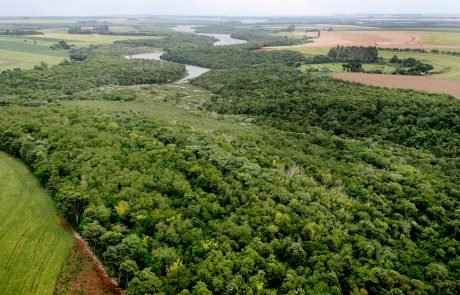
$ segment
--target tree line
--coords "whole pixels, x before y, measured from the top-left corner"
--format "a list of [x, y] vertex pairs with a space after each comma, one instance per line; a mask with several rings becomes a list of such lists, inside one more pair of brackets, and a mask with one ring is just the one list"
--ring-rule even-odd
[[403, 52], [410, 52], [421, 53], [438, 54], [451, 55], [456, 56], [460, 56], [460, 52], [445, 50], [433, 49], [429, 50], [416, 48], [378, 48], [378, 50], [386, 51]]
[[377, 48], [374, 46], [365, 47], [361, 46], [338, 46], [330, 49], [327, 55], [333, 62], [352, 62], [369, 63], [373, 63], [377, 62], [379, 57]]
[[30, 30], [7, 30], [3, 31], [0, 31], [0, 35], [6, 35], [4, 36], [13, 35], [17, 36], [20, 35], [43, 35], [44, 33], [38, 31]]

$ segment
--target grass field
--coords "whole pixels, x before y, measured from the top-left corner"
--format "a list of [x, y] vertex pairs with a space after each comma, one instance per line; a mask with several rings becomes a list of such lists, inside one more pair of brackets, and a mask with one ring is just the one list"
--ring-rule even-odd
[[[343, 70], [342, 63], [330, 63], [326, 64], [307, 64], [302, 66], [302, 70], [306, 71], [310, 69], [318, 69], [319, 71], [326, 72], [342, 72]], [[391, 66], [382, 65], [374, 64], [364, 64], [363, 67], [366, 71], [380, 70], [387, 74], [394, 72], [396, 68]]]
[[415, 32], [422, 34], [422, 39], [421, 43], [425, 45], [448, 45], [455, 46], [460, 48], [460, 30], [420, 30]]
[[68, 52], [63, 50], [52, 50], [50, 46], [62, 40], [80, 47], [85, 47], [92, 44], [96, 45], [101, 44], [110, 44], [118, 40], [151, 38], [158, 38], [160, 37], [132, 36], [116, 36], [92, 34], [90, 35], [79, 35], [67, 34], [67, 29], [51, 29], [49, 30], [43, 30], [44, 35], [24, 36], [0, 36], [0, 71], [16, 68], [29, 69], [43, 61], [50, 65], [54, 65], [59, 63], [68, 57]]
[[[33, 39], [37, 38], [39, 40], [53, 40], [53, 44], [57, 42], [54, 40], [66, 40], [69, 44], [73, 44], [80, 47], [88, 46], [92, 44], [94, 45], [105, 44], [110, 44], [115, 41], [131, 39], [151, 39], [160, 38], [162, 37], [150, 36], [118, 36], [110, 35], [88, 34], [68, 34], [66, 29], [52, 29], [48, 30], [41, 30], [45, 34], [32, 37]], [[136, 30], [125, 27], [125, 31], [134, 31]], [[121, 27], [115, 27], [118, 29]]]
[[98, 109], [106, 111], [129, 111], [138, 112], [148, 117], [164, 121], [170, 124], [185, 125], [189, 126], [194, 130], [198, 130], [204, 132], [224, 132], [233, 136], [239, 136], [248, 134], [248, 133], [261, 131], [256, 125], [251, 124], [251, 120], [241, 116], [211, 114], [198, 110], [198, 107], [211, 99], [212, 94], [200, 88], [187, 84], [179, 84], [137, 86], [123, 87], [123, 89], [131, 89], [135, 91], [138, 97], [136, 100], [125, 102], [94, 100], [83, 100], [63, 101], [64, 105], [68, 106], [93, 109]]
[[61, 226], [52, 201], [45, 191], [41, 188], [39, 183], [24, 165], [3, 153], [0, 153], [0, 255], [0, 294], [52, 294], [60, 272], [73, 243], [73, 237]]
[[390, 58], [394, 55], [396, 55], [400, 58], [404, 58], [413, 57], [426, 63], [432, 64], [437, 72], [444, 72], [433, 76], [433, 77], [438, 78], [443, 78], [453, 80], [460, 80], [460, 56], [456, 56], [437, 54], [416, 53], [406, 52], [379, 51], [379, 55], [385, 58]]
[[[456, 56], [439, 54], [419, 53], [409, 52], [403, 52], [383, 51], [379, 51], [379, 55], [389, 60], [393, 55], [396, 55], [400, 58], [404, 58], [413, 57], [419, 60], [433, 65], [436, 71], [441, 73], [433, 76], [433, 77], [438, 78], [443, 78], [451, 80], [460, 80], [460, 57]], [[293, 46], [288, 48], [291, 50], [297, 51], [307, 56], [319, 55], [323, 55], [328, 54], [329, 48], [317, 47], [305, 47]], [[336, 66], [335, 69], [341, 72], [343, 68]], [[314, 65], [314, 67], [321, 66], [319, 65]], [[286, 47], [282, 47], [282, 49], [287, 49]], [[372, 68], [367, 68], [365, 69], [369, 70]]]

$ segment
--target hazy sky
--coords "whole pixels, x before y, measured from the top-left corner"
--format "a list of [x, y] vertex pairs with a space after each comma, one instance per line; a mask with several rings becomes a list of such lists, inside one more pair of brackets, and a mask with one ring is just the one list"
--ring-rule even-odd
[[0, 0], [0, 16], [67, 16], [76, 15], [80, 16], [103, 15], [133, 15], [137, 14], [170, 15], [235, 15], [239, 16], [254, 15], [306, 15], [352, 13], [427, 13], [434, 14], [439, 13], [460, 14], [460, 0], [160, 0], [44, 0]]

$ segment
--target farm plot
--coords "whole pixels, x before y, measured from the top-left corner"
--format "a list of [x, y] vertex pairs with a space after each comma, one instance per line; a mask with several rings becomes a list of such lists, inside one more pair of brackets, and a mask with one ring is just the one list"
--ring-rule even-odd
[[440, 93], [449, 94], [458, 98], [460, 98], [460, 82], [444, 79], [430, 77], [416, 76], [385, 75], [379, 74], [348, 73], [347, 73], [334, 73], [333, 76], [337, 78], [369, 85], [392, 88], [411, 89], [424, 91], [432, 93]]
[[61, 41], [66, 41], [67, 43], [81, 47], [85, 47], [90, 45], [109, 44], [119, 40], [151, 38], [161, 38], [153, 36], [119, 36], [92, 34], [84, 35], [76, 35], [68, 34], [66, 29], [51, 29], [47, 30], [43, 30], [44, 35], [22, 36], [0, 36], [0, 62], [0, 71], [16, 68], [29, 69], [43, 61], [49, 65], [55, 65], [70, 57], [68, 51], [62, 50], [54, 50], [49, 47]]
[[322, 31], [320, 37], [312, 39], [313, 42], [300, 45], [296, 47], [333, 47], [338, 45], [349, 46], [374, 46], [386, 48], [408, 48], [431, 49], [460, 49], [460, 35], [458, 31], [437, 31], [415, 30], [402, 31], [390, 30], [350, 30], [348, 31]]
[[4, 154], [0, 153], [0, 270], [0, 294], [52, 294], [60, 272], [72, 245], [73, 237], [61, 225], [49, 195], [41, 188], [39, 183], [22, 163]]
[[[425, 63], [432, 64], [437, 73], [431, 77], [435, 78], [441, 78], [451, 80], [460, 80], [460, 57], [458, 56], [439, 54], [408, 52], [396, 52], [389, 50], [380, 50], [378, 55], [388, 60], [394, 55], [397, 55], [400, 59], [412, 57]], [[307, 56], [322, 55], [326, 55], [330, 48], [326, 47], [316, 47], [294, 46], [289, 47], [280, 47], [264, 48], [265, 51], [287, 49], [299, 52]], [[330, 67], [330, 65], [319, 64], [321, 65], [308, 65], [311, 67], [316, 68], [321, 67], [330, 68], [332, 72], [342, 72], [341, 66]], [[367, 70], [372, 70], [381, 68], [377, 65], [364, 67]], [[383, 69], [385, 73], [391, 72], [392, 69], [387, 67], [386, 69]]]

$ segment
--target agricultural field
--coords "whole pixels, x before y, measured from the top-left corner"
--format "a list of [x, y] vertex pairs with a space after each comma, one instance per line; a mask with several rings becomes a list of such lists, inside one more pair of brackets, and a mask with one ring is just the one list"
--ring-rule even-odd
[[[354, 45], [371, 46], [394, 48], [415, 48], [434, 49], [432, 48], [460, 49], [460, 30], [452, 29], [439, 29], [433, 30], [423, 29], [415, 29], [411, 30], [407, 29], [387, 29], [367, 27], [333, 26], [297, 26], [294, 32], [283, 32], [273, 33], [273, 35], [280, 36], [285, 36], [289, 38], [302, 38], [307, 35], [313, 41], [299, 46], [312, 47], [327, 47], [339, 45], [348, 46]], [[315, 29], [321, 30], [320, 37], [317, 37], [318, 32], [307, 32], [305, 31]], [[265, 28], [278, 29], [284, 29], [281, 27], [272, 27], [268, 26]]]
[[[150, 39], [161, 38], [151, 36], [147, 37], [143, 36], [117, 36], [93, 34], [85, 35], [68, 34], [66, 29], [49, 29], [40, 31], [45, 35], [21, 36], [0, 36], [0, 71], [14, 68], [29, 69], [43, 61], [49, 65], [54, 65], [61, 62], [68, 57], [68, 51], [62, 50], [54, 50], [49, 47], [63, 40], [70, 44], [80, 47], [86, 47], [90, 45], [110, 44], [116, 41], [131, 39], [142, 39], [146, 38]], [[117, 30], [124, 30], [129, 31], [129, 27], [117, 27]]]
[[460, 82], [441, 78], [417, 76], [411, 76], [371, 74], [365, 73], [336, 72], [331, 75], [337, 78], [349, 81], [367, 84], [367, 85], [405, 89], [412, 89], [429, 92], [430, 93], [442, 93], [449, 94], [460, 99]]
[[0, 210], [0, 294], [52, 294], [59, 275], [73, 242], [72, 236], [61, 225], [52, 201], [48, 194], [42, 189], [36, 179], [22, 163], [0, 152], [0, 201], [2, 210]]
[[439, 54], [418, 53], [412, 52], [401, 52], [383, 51], [379, 51], [379, 55], [387, 59], [391, 58], [393, 55], [397, 55], [400, 58], [407, 58], [412, 57], [423, 62], [433, 65], [436, 72], [440, 73], [432, 76], [432, 77], [437, 78], [442, 78], [452, 80], [460, 80], [460, 56], [456, 56]]
[[[68, 34], [66, 29], [52, 29], [48, 30], [43, 30], [44, 35], [35, 36], [30, 39], [37, 40], [51, 41], [53, 44], [55, 40], [64, 40], [70, 44], [73, 44], [79, 47], [85, 47], [91, 45], [110, 44], [116, 41], [123, 40], [136, 39], [156, 39], [161, 37], [149, 36], [131, 36], [115, 35], [85, 34]], [[123, 27], [124, 32], [129, 31], [129, 27]], [[122, 27], [116, 27], [118, 31]]]
[[[456, 56], [440, 54], [421, 53], [413, 52], [396, 52], [383, 50], [379, 50], [379, 56], [389, 60], [393, 55], [397, 55], [400, 58], [407, 58], [412, 57], [425, 63], [433, 65], [435, 70], [438, 73], [432, 77], [436, 78], [442, 78], [452, 80], [460, 80], [460, 57]], [[293, 46], [288, 48], [301, 53], [306, 56], [323, 55], [327, 55], [330, 48], [328, 47], [315, 47]], [[333, 72], [343, 72], [341, 65], [330, 65], [322, 64], [320, 65], [308, 65], [304, 67], [318, 68], [325, 67]], [[378, 65], [366, 65], [363, 67], [367, 70], [381, 68]], [[280, 48], [267, 48], [263, 50], [277, 50]], [[384, 70], [391, 72], [391, 68], [387, 67]], [[284, 46], [283, 49], [287, 49]]]
[[35, 65], [40, 64], [41, 61], [45, 62], [50, 65], [56, 64], [68, 57], [68, 52], [64, 51], [59, 51], [50, 49], [51, 44], [59, 42], [53, 39], [43, 38], [36, 36], [31, 37], [27, 36], [0, 36], [0, 60], [2, 61], [0, 64], [0, 71], [2, 70], [16, 68], [31, 68]]
[[[302, 65], [302, 70], [305, 71], [317, 70], [321, 72], [342, 72], [343, 70], [342, 63], [329, 63], [325, 64], [308, 64]], [[380, 70], [384, 73], [389, 74], [393, 72], [396, 68], [396, 67], [386, 65], [372, 64], [364, 64], [362, 68], [366, 71], [371, 71]]]

